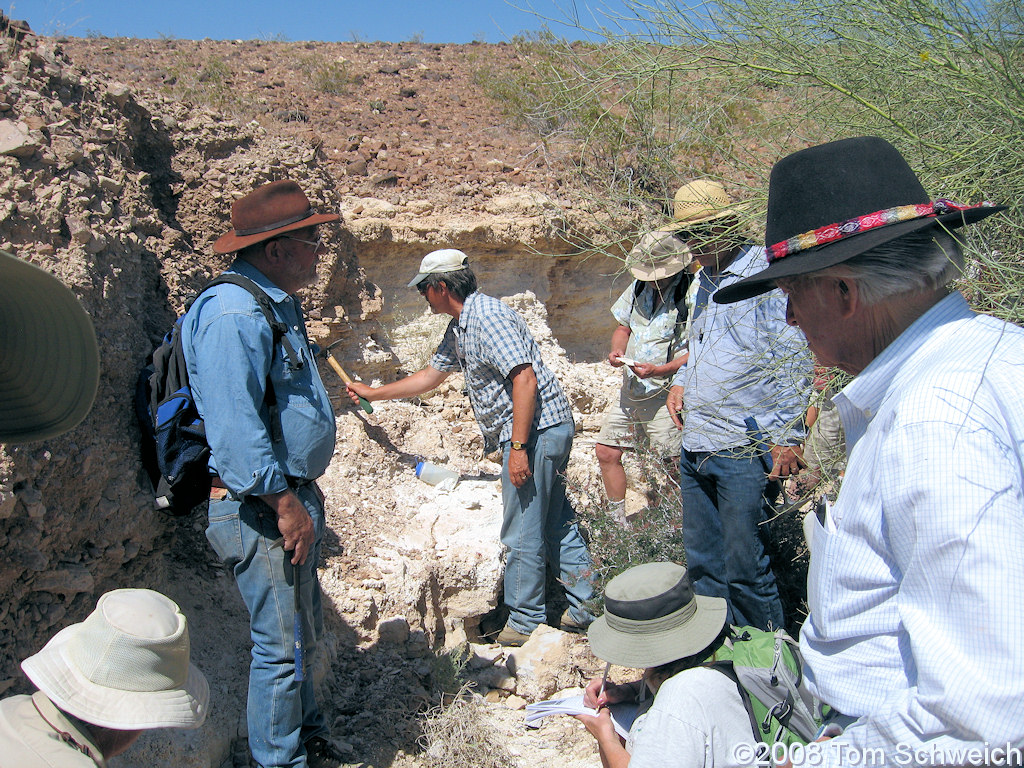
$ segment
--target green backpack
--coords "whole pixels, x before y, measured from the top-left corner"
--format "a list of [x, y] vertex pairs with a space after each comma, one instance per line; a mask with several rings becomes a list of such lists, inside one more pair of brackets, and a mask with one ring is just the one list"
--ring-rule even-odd
[[716, 661], [706, 665], [722, 672], [736, 683], [750, 719], [756, 742], [765, 744], [770, 749], [775, 744], [807, 744], [815, 739], [823, 720], [822, 704], [810, 694], [806, 687], [803, 672], [803, 662], [798, 643], [785, 630], [767, 631], [748, 626], [732, 627], [730, 641], [718, 651]]

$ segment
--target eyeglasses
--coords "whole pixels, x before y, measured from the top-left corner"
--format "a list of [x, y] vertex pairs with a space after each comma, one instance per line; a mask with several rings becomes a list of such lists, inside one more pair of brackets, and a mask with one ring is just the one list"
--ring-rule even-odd
[[416, 286], [421, 296], [425, 296], [428, 289], [429, 289], [430, 285], [426, 280], [424, 280]]
[[282, 238], [294, 240], [312, 247], [314, 252], [317, 252], [324, 249], [325, 247], [322, 236], [319, 236], [316, 241], [311, 241], [288, 235], [282, 235]]

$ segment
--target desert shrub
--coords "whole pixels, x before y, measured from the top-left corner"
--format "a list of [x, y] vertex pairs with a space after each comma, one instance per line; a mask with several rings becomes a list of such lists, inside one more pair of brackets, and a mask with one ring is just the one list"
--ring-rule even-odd
[[345, 60], [324, 61], [322, 57], [314, 55], [303, 58], [301, 62], [301, 68], [308, 78], [311, 85], [315, 90], [328, 95], [341, 95], [347, 92], [352, 80], [348, 70], [348, 64]]
[[648, 505], [630, 518], [630, 527], [625, 528], [612, 516], [599, 481], [595, 486], [585, 487], [574, 486], [570, 489], [576, 496], [586, 496], [586, 503], [579, 505], [578, 519], [588, 541], [593, 567], [595, 594], [593, 612], [602, 613], [603, 588], [612, 577], [633, 566], [654, 561], [670, 561], [686, 565], [682, 531], [681, 500], [675, 470], [648, 447], [641, 446], [623, 455], [633, 485], [645, 489]]
[[[1019, 74], [1024, 56], [1024, 17], [1019, 3], [1006, 0], [867, 0], [858, 4], [834, 0], [720, 0], [694, 9], [675, 0], [625, 0], [621, 18], [610, 17], [606, 28], [586, 30], [606, 40], [599, 48], [553, 42], [532, 53], [546, 93], [504, 98], [508, 107], [555, 114], [582, 139], [578, 163], [581, 169], [603, 168], [606, 172], [586, 174], [613, 207], [631, 203], [664, 211], [668, 192], [680, 179], [707, 176], [721, 178], [736, 195], [749, 201], [749, 221], [763, 222], [768, 171], [778, 157], [810, 144], [869, 133], [889, 139], [907, 158], [931, 194], [966, 201], [986, 198], [1013, 205], [1024, 188], [1024, 145], [1018, 140], [1024, 120], [1024, 91]], [[1024, 320], [1024, 211], [1020, 207], [967, 230], [972, 264], [962, 286], [974, 306], [1018, 323]]]
[[217, 56], [212, 56], [200, 61], [196, 61], [194, 51], [182, 49], [173, 65], [168, 68], [168, 79], [164, 91], [178, 100], [194, 104], [218, 108], [236, 114], [250, 114], [250, 106], [231, 82], [233, 73], [229, 64], [223, 59]]
[[468, 765], [477, 768], [505, 768], [516, 764], [516, 760], [504, 746], [505, 735], [485, 716], [483, 699], [469, 693], [468, 688], [463, 688], [460, 694], [447, 703], [430, 710], [423, 718], [421, 725], [422, 735], [419, 742], [434, 768], [463, 768]]
[[467, 646], [461, 646], [456, 648], [439, 651], [431, 659], [431, 669], [430, 680], [433, 693], [443, 703], [462, 693], [467, 685], [465, 674], [465, 669], [470, 655]]

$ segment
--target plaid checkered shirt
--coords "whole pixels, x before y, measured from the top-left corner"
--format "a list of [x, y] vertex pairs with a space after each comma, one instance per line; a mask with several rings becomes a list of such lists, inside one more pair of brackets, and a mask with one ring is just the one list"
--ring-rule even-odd
[[571, 408], [557, 380], [543, 362], [538, 348], [523, 318], [509, 307], [497, 299], [475, 291], [466, 298], [459, 318], [451, 321], [429, 365], [439, 371], [447, 373], [461, 370], [464, 374], [466, 391], [485, 442], [485, 452], [496, 450], [499, 444], [511, 440], [512, 422], [511, 382], [507, 378], [512, 369], [524, 364], [532, 364], [538, 383], [537, 406], [535, 410], [531, 432], [573, 420]]

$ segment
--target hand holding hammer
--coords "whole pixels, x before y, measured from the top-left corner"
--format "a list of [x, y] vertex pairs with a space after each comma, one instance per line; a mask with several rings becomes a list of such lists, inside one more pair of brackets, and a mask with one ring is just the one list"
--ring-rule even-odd
[[[324, 351], [325, 356], [328, 362], [334, 370], [346, 385], [351, 385], [355, 382], [345, 371], [332, 354], [331, 349], [343, 340], [339, 339], [326, 347]], [[359, 395], [358, 400], [360, 405], [367, 414], [373, 413], [373, 408], [369, 401]]]

